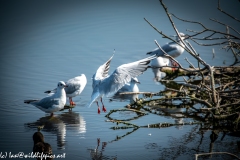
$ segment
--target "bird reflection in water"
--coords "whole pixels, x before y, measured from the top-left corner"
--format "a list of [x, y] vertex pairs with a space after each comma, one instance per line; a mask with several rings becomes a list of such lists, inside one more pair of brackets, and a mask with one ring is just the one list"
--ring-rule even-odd
[[166, 115], [170, 115], [174, 120], [175, 124], [179, 124], [180, 125], [176, 125], [176, 128], [179, 130], [183, 129], [184, 120], [183, 116], [184, 117], [182, 113], [183, 113], [185, 109], [183, 108], [161, 108], [157, 110], [164, 112]]
[[45, 159], [46, 156], [46, 160], [50, 160], [54, 159], [52, 157], [53, 153], [52, 155], [52, 149], [50, 144], [44, 142], [44, 138], [43, 134], [39, 131], [34, 133], [32, 139], [33, 137], [34, 144], [33, 149], [33, 153], [39, 154], [37, 155], [40, 156], [43, 154], [45, 156], [41, 158], [42, 157], [38, 157], [35, 159], [40, 160], [43, 158]]
[[66, 134], [66, 126], [72, 126], [67, 128], [69, 129], [67, 130], [76, 131], [77, 131], [77, 133], [83, 135], [86, 131], [86, 123], [84, 119], [77, 113], [71, 111], [69, 112], [65, 112], [59, 115], [55, 115], [55, 116], [50, 118], [49, 116], [43, 117], [36, 121], [37, 122], [27, 123], [24, 125], [28, 128], [36, 129], [40, 126], [43, 126], [42, 132], [47, 132], [53, 134], [57, 136], [57, 143], [58, 149], [65, 149], [65, 145], [66, 141], [65, 142]]
[[107, 159], [111, 159], [115, 160], [118, 158], [114, 157], [104, 156], [103, 153], [105, 149], [106, 145], [107, 147], [107, 142], [102, 142], [101, 149], [100, 146], [100, 138], [97, 138], [97, 147], [93, 149], [87, 149], [90, 151], [90, 155], [93, 160], [101, 160], [106, 158]]
[[64, 122], [67, 126], [72, 126], [67, 128], [69, 129], [67, 130], [73, 130], [77, 132], [78, 133], [82, 134], [83, 137], [85, 132], [86, 134], [86, 122], [82, 116], [81, 117], [79, 113], [72, 112], [74, 111], [68, 111], [70, 112], [65, 112], [59, 115], [58, 118]]

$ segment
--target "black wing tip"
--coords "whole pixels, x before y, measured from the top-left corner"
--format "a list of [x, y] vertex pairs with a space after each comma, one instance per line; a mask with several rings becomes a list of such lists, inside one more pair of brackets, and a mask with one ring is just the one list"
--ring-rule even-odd
[[49, 90], [44, 92], [45, 93], [47, 93], [48, 94], [52, 92]]
[[151, 51], [152, 52], [147, 52], [146, 55], [151, 54], [153, 52]]
[[38, 100], [24, 100], [24, 103], [29, 104], [32, 102], [36, 101]]
[[31, 101], [32, 100], [24, 100], [24, 103], [29, 104]]
[[152, 60], [149, 60], [145, 61], [139, 63], [142, 65], [148, 65], [151, 61]]

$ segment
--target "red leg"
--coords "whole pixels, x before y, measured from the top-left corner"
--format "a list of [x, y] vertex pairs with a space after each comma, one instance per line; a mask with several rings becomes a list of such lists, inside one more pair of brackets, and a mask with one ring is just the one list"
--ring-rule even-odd
[[102, 101], [102, 97], [100, 100], [102, 104], [102, 111], [106, 112], [107, 111]]
[[70, 106], [71, 105], [77, 105], [72, 101], [72, 97], [69, 97]]
[[[173, 67], [179, 67], [178, 63], [172, 60], [170, 60]], [[172, 68], [173, 71], [177, 70], [175, 69], [177, 68]]]
[[96, 101], [98, 108], [98, 114], [100, 114], [101, 110], [100, 112], [100, 108], [97, 101]]

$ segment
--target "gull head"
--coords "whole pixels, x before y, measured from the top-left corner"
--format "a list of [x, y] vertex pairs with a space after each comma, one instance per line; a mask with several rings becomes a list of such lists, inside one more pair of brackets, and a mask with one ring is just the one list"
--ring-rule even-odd
[[131, 81], [132, 83], [136, 83], [140, 84], [140, 83], [136, 77], [134, 78], [132, 78]]
[[179, 34], [181, 37], [185, 37], [185, 34], [180, 32]]
[[61, 89], [66, 87], [68, 86], [64, 83], [66, 82], [60, 81], [59, 81], [57, 87]]
[[[183, 33], [179, 32], [180, 37], [183, 39], [183, 40], [188, 38], [188, 35], [187, 35]], [[170, 37], [176, 37], [176, 39], [177, 41], [181, 39], [177, 36], [179, 35], [173, 35]]]

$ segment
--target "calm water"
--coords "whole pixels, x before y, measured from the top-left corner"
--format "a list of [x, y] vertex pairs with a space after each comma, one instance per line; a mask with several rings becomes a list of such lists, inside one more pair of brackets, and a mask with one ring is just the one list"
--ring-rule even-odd
[[[90, 99], [92, 90], [91, 85], [91, 78], [97, 68], [107, 60], [113, 53], [114, 48], [116, 52], [112, 61], [110, 72], [122, 64], [138, 60], [146, 57], [145, 53], [155, 48], [154, 40], [156, 39], [162, 45], [169, 41], [164, 39], [143, 20], [146, 18], [161, 30], [170, 35], [175, 34], [160, 4], [157, 0], [146, 1], [117, 2], [109, 1], [46, 1], [42, 2], [26, 1], [15, 1], [1, 2], [0, 7], [1, 20], [0, 35], [0, 71], [1, 75], [0, 92], [0, 126], [1, 130], [0, 151], [15, 154], [19, 152], [31, 153], [33, 144], [32, 135], [37, 130], [37, 126], [42, 125], [48, 115], [31, 105], [23, 104], [24, 99], [36, 99], [45, 97], [44, 91], [54, 88], [60, 80], [64, 81], [84, 73], [89, 81], [80, 96], [73, 98], [77, 105], [71, 112], [67, 111], [57, 112], [54, 119], [46, 124], [42, 132], [45, 137], [45, 141], [51, 144], [54, 154], [66, 154], [65, 159], [88, 159], [102, 155], [102, 159], [170, 159], [174, 158], [181, 159], [194, 159], [195, 149], [204, 152], [209, 152], [209, 139], [210, 131], [200, 132], [198, 126], [194, 125], [190, 126], [172, 127], [164, 129], [152, 129], [142, 128], [117, 141], [116, 136], [120, 137], [133, 130], [110, 130], [115, 124], [106, 121], [105, 113], [97, 114], [97, 107], [94, 103], [91, 108], [84, 108]], [[216, 27], [225, 31], [224, 27], [220, 27], [208, 20], [210, 14], [212, 18], [222, 19], [225, 23], [236, 24], [217, 11], [217, 1], [213, 1], [209, 4], [202, 1], [185, 3], [186, 5], [175, 0], [167, 3], [170, 11], [183, 18], [200, 21], [211, 27]], [[212, 61], [212, 47], [202, 47], [194, 45], [196, 49], [207, 62], [213, 65], [221, 65], [225, 59], [226, 64], [231, 64], [233, 58], [231, 54], [220, 49], [220, 47], [215, 47], [216, 58]], [[147, 70], [143, 75], [139, 76], [140, 86], [140, 91], [146, 91], [157, 92], [164, 89], [164, 86], [157, 84], [152, 80], [154, 76], [151, 70]], [[131, 122], [140, 125], [162, 122], [173, 122], [177, 119], [161, 116], [149, 115]], [[237, 138], [227, 136], [223, 141], [217, 140], [213, 151], [224, 151], [224, 149], [237, 150], [236, 142]], [[123, 108], [129, 101], [110, 101], [105, 97], [104, 102], [108, 110]], [[181, 32], [186, 32], [186, 28], [200, 30], [197, 26], [176, 21], [175, 23]], [[231, 8], [230, 13], [239, 15], [239, 3], [233, 4], [226, 4], [222, 2], [225, 9]], [[176, 59], [186, 67], [189, 65], [184, 61], [185, 56], [194, 63], [195, 61], [190, 55], [185, 53]], [[133, 117], [134, 113], [122, 113], [114, 115], [121, 119]], [[184, 142], [187, 136], [192, 137], [190, 142]], [[181, 150], [175, 147], [183, 146]], [[189, 121], [188, 118], [182, 121]], [[98, 147], [98, 137], [100, 142]]]

